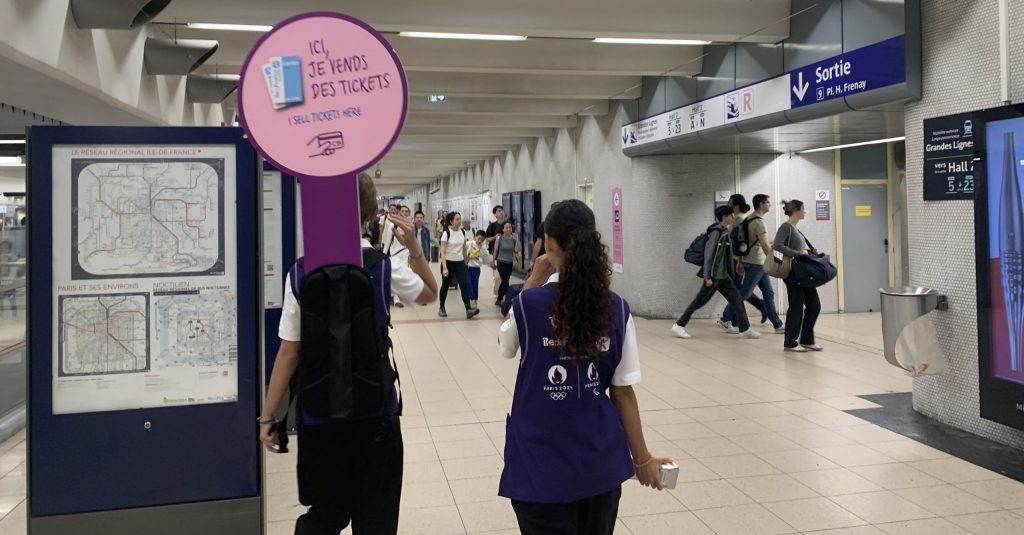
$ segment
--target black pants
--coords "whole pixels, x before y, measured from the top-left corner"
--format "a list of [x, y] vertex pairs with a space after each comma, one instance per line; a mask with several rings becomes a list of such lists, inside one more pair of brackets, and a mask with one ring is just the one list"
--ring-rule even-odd
[[440, 293], [440, 307], [444, 308], [449, 290], [449, 286], [452, 281], [457, 281], [466, 310], [470, 310], [470, 297], [468, 288], [467, 273], [467, 268], [464, 261], [452, 262], [454, 261], [446, 261], [448, 276], [443, 278]]
[[734, 310], [734, 322], [741, 333], [749, 329], [750, 325], [741, 294], [732, 279], [716, 280], [710, 288], [702, 282], [700, 291], [676, 323], [684, 328], [688, 324], [693, 314], [708, 303], [716, 292], [720, 293], [732, 306]]
[[821, 311], [820, 299], [816, 288], [806, 288], [793, 284], [786, 280], [786, 285], [789, 305], [785, 321], [785, 347], [796, 347], [800, 345], [811, 345], [815, 344], [814, 328]]
[[611, 491], [575, 502], [554, 504], [526, 502], [512, 500], [512, 505], [518, 520], [521, 535], [611, 535], [614, 531], [621, 491], [621, 486]]
[[497, 262], [497, 268], [501, 282], [499, 287], [498, 294], [499, 300], [502, 299], [506, 296], [509, 286], [510, 279], [512, 275], [514, 267], [512, 263]]
[[301, 426], [298, 449], [298, 470], [300, 502], [311, 507], [297, 519], [294, 535], [337, 535], [351, 522], [353, 535], [397, 534], [403, 470], [403, 442], [398, 416], [347, 423]]

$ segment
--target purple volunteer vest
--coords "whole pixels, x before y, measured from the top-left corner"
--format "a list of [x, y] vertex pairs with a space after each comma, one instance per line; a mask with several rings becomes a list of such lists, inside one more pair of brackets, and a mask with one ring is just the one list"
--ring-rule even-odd
[[564, 355], [554, 338], [549, 317], [554, 295], [552, 284], [520, 293], [514, 300], [513, 307], [521, 348], [521, 357], [511, 412], [507, 419], [505, 465], [500, 482], [499, 495], [510, 499], [540, 503], [567, 503], [609, 492], [634, 475], [632, 460], [618, 413], [607, 393], [614, 372], [621, 361], [625, 327], [629, 314], [628, 303], [613, 293], [616, 317], [608, 343], [597, 364], [589, 359], [576, 363]]
[[[386, 333], [390, 326], [390, 311], [393, 300], [391, 289], [391, 272], [392, 266], [390, 257], [385, 259], [367, 269], [372, 279], [377, 306], [375, 307], [377, 324]], [[304, 275], [304, 270], [299, 264], [295, 264], [289, 272], [293, 294], [298, 299], [297, 289], [301, 288], [301, 280]], [[344, 422], [344, 419], [333, 419], [314, 417], [300, 410], [300, 417], [304, 425], [320, 425]], [[394, 389], [393, 389], [384, 414], [381, 416], [392, 416], [398, 413], [399, 405], [398, 388], [397, 381]]]

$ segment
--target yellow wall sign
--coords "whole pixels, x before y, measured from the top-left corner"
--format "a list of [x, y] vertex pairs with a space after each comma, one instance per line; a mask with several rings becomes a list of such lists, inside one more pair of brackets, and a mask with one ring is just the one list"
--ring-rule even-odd
[[871, 217], [872, 213], [872, 205], [857, 205], [855, 208], [855, 213], [856, 217]]

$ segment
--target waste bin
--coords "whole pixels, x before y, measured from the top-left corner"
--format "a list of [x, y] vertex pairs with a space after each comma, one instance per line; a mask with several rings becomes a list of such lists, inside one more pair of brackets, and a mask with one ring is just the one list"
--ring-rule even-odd
[[897, 288], [881, 288], [881, 311], [884, 354], [887, 361], [895, 366], [906, 369], [904, 365], [897, 360], [896, 351], [897, 342], [902, 331], [916, 319], [934, 310], [948, 310], [947, 298], [935, 289], [916, 287], [899, 287]]

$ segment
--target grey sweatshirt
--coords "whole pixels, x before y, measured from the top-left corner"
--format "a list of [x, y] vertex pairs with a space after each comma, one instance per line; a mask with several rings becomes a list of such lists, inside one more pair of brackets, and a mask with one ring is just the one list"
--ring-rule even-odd
[[705, 246], [704, 257], [704, 265], [699, 275], [703, 278], [710, 278], [713, 271], [713, 267], [718, 246], [722, 236], [722, 233], [727, 231], [726, 227], [719, 223], [707, 229], [708, 239]]
[[773, 246], [774, 250], [782, 253], [788, 257], [794, 257], [801, 256], [802, 251], [807, 248], [807, 243], [802, 233], [797, 230], [794, 226], [787, 222], [780, 226], [774, 239]]

